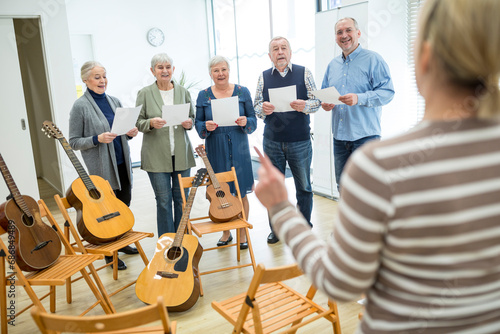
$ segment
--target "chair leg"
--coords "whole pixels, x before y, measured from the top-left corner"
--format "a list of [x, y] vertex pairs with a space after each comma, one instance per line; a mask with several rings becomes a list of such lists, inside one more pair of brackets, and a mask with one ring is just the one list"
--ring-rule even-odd
[[[66, 299], [68, 304], [71, 304], [72, 302], [72, 279], [70, 276], [66, 281]], [[70, 225], [66, 224], [64, 226], [64, 234], [67, 240], [70, 242], [71, 239], [69, 226]], [[68, 254], [68, 250], [66, 248], [65, 250], [65, 254]]]
[[202, 297], [204, 295], [202, 283], [200, 273], [199, 268], [198, 268], [195, 273], [197, 278], [198, 278], [200, 286], [200, 296]]
[[66, 280], [66, 299], [68, 304], [71, 304], [72, 302], [72, 281], [71, 277]]
[[146, 267], [149, 263], [149, 261], [146, 255], [145, 254], [143, 249], [138, 240], [137, 242], [136, 240], [135, 245], [139, 253]]
[[56, 311], [56, 287], [51, 285], [50, 288], [50, 311], [51, 313], [55, 313]]
[[252, 245], [250, 237], [249, 230], [248, 228], [245, 228], [245, 233], [247, 238], [248, 248], [250, 255], [253, 268], [253, 269], [255, 273], [256, 267], [256, 266], [254, 254]]
[[240, 253], [240, 249], [239, 244], [240, 246], [240, 240], [241, 240], [240, 238], [239, 229], [236, 229], [235, 232], [236, 232], [237, 240], [236, 248], [237, 250], [237, 261], [240, 262], [240, 257], [241, 259]]
[[[18, 277], [20, 286], [23, 286], [26, 292], [30, 298], [33, 304], [33, 306], [37, 306], [42, 312], [46, 312], [46, 310], [38, 297], [31, 286], [23, 275], [22, 275]], [[17, 265], [16, 268], [17, 270]]]
[[334, 310], [335, 318], [336, 316], [335, 322], [332, 323], [334, 333], [337, 334], [341, 334], [341, 330], [339, 318], [339, 315], [336, 303], [330, 300], [328, 300], [328, 304], [329, 308]]
[[1, 288], [0, 293], [0, 310], [1, 334], [7, 334], [7, 295], [6, 291], [7, 285], [5, 267], [5, 256], [2, 258], [0, 258], [0, 277], [2, 281], [0, 287]]
[[105, 289], [92, 263], [89, 266], [90, 272], [94, 278], [94, 282], [92, 279], [86, 269], [85, 267], [80, 271], [97, 299], [97, 300], [101, 302], [101, 305], [106, 314], [116, 313], [116, 310], [110, 299], [108, 294]]
[[113, 279], [116, 280], [118, 279], [118, 252], [116, 251], [114, 252], [113, 253]]

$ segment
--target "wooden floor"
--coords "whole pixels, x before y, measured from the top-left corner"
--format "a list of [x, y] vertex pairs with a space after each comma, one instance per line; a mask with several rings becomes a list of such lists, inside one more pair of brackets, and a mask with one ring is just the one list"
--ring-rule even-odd
[[[212, 300], [223, 300], [246, 290], [254, 272], [250, 266], [245, 268], [201, 276], [205, 295], [189, 310], [181, 313], [170, 313], [171, 319], [178, 321], [178, 334], [196, 333], [230, 333], [233, 327], [211, 307]], [[290, 251], [282, 242], [269, 246], [266, 241], [269, 229], [266, 211], [253, 194], [248, 194], [250, 203], [250, 222], [254, 227], [250, 232], [257, 263], [263, 263], [269, 267], [293, 263], [294, 261]], [[146, 239], [141, 243], [148, 257], [152, 257], [156, 243], [156, 209], [154, 196], [147, 173], [137, 168], [134, 171], [134, 180], [133, 197], [131, 207], [136, 219], [134, 230], [155, 232], [155, 237]], [[326, 241], [332, 231], [337, 209], [337, 202], [318, 196], [314, 196], [314, 206], [312, 215], [313, 231]], [[112, 277], [112, 269], [106, 268], [98, 273], [108, 291], [113, 291], [126, 283], [136, 279], [144, 268], [144, 264], [138, 255], [120, 255], [129, 269], [119, 272], [119, 279], [115, 282]], [[94, 298], [84, 283], [80, 281], [74, 284], [73, 304], [66, 304], [64, 287], [57, 288], [57, 314], [80, 314]], [[346, 334], [354, 333], [359, 322], [358, 315], [362, 307], [354, 301], [345, 303], [338, 302], [342, 331]], [[234, 248], [205, 252], [200, 262], [201, 271], [209, 270], [220, 263], [237, 262]], [[112, 301], [118, 312], [138, 308], [145, 305], [136, 297], [134, 285], [112, 297]], [[9, 333], [38, 333], [36, 327], [28, 311], [17, 318], [15, 327], [9, 325]], [[45, 182], [40, 181], [41, 196], [47, 203], [51, 211], [62, 224], [61, 217], [52, 197], [54, 192]], [[299, 331], [299, 333], [333, 333], [328, 321], [318, 321], [317, 324], [310, 325]], [[208, 210], [208, 203], [204, 198], [204, 193], [200, 188], [196, 196], [192, 214], [197, 215]], [[304, 276], [287, 282], [300, 292], [306, 293], [309, 282]], [[16, 305], [18, 310], [28, 304], [29, 299], [23, 289], [18, 287]], [[219, 239], [218, 235], [207, 235], [199, 240], [204, 248], [213, 247]], [[291, 201], [295, 201], [293, 181], [289, 177], [286, 182], [290, 193]], [[320, 291], [317, 296], [319, 302], [326, 306], [326, 297]], [[103, 314], [103, 310], [98, 307], [89, 313], [95, 315]], [[242, 261], [249, 260], [248, 251], [243, 250]], [[48, 310], [48, 301], [44, 301], [44, 305]], [[36, 291], [45, 292], [41, 289]], [[193, 168], [193, 173], [197, 170]]]

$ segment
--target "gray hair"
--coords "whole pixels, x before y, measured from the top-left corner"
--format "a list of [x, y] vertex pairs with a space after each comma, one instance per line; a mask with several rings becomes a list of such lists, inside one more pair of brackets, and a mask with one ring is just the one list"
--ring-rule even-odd
[[173, 62], [172, 58], [165, 53], [161, 53], [154, 55], [152, 59], [151, 60], [151, 68], [154, 69], [155, 69], [156, 65], [164, 63], [168, 63], [173, 66]]
[[230, 66], [229, 61], [226, 57], [218, 55], [215, 55], [215, 56], [211, 58], [208, 64], [209, 72], [210, 73], [213, 66], [222, 62], [224, 62], [227, 64], [228, 70], [230, 70]]
[[359, 25], [357, 21], [357, 20], [351, 17], [345, 17], [343, 18], [338, 20], [335, 24], [334, 28], [336, 31], [336, 27], [339, 22], [343, 20], [352, 20], [354, 24], [354, 26], [358, 32], [360, 29], [359, 30]]
[[271, 46], [272, 42], [278, 40], [283, 39], [287, 42], [289, 50], [291, 51], [291, 48], [290, 43], [287, 38], [280, 36], [276, 36], [272, 38], [269, 43], [269, 52], [271, 52]]
[[96, 67], [100, 67], [104, 69], [105, 69], [103, 65], [96, 61], [88, 61], [84, 63], [81, 68], [81, 78], [84, 83], [88, 78], [89, 78], [91, 70]]

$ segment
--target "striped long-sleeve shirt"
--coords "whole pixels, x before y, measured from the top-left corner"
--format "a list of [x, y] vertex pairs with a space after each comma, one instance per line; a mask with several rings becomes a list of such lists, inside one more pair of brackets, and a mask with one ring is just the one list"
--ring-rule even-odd
[[282, 203], [271, 209], [272, 221], [275, 231], [291, 248], [299, 264], [316, 286], [334, 299], [353, 300], [366, 292], [367, 302], [359, 333], [500, 333], [500, 122], [471, 119], [438, 122], [424, 122], [408, 133], [389, 140], [368, 144], [355, 152], [349, 162], [341, 181], [342, 199], [339, 205], [339, 221], [335, 224], [331, 240], [323, 242], [313, 234], [305, 221], [289, 203]]

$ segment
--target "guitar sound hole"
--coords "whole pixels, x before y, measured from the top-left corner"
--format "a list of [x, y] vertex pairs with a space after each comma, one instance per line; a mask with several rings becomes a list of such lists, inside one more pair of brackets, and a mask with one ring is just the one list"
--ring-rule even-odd
[[216, 196], [220, 198], [225, 197], [225, 192], [221, 190], [219, 190], [216, 192]]
[[29, 227], [33, 226], [34, 222], [33, 217], [30, 217], [24, 214], [23, 213], [22, 218], [24, 225]]
[[101, 196], [100, 192], [96, 189], [91, 189], [89, 192], [89, 194], [91, 198], [96, 200], [101, 198]]
[[167, 258], [172, 261], [178, 259], [180, 256], [181, 258], [182, 251], [180, 247], [172, 247], [167, 251], [166, 256]]

